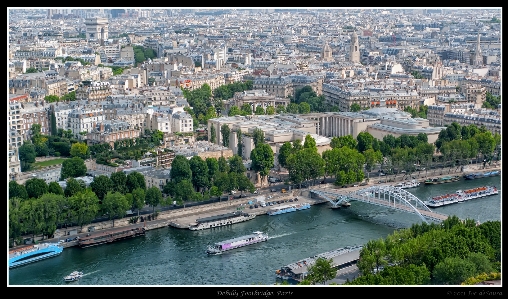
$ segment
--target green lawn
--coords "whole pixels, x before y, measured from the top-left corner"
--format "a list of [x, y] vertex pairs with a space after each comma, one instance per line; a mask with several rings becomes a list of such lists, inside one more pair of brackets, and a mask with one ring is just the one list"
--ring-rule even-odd
[[66, 161], [66, 158], [57, 158], [55, 159], [39, 162], [35, 162], [33, 166], [34, 166], [35, 170], [36, 169], [49, 166], [55, 165], [62, 164], [65, 159]]

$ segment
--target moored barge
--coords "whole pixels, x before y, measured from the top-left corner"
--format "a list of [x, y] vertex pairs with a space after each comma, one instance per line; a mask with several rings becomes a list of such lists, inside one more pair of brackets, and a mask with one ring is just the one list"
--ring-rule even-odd
[[318, 258], [323, 258], [327, 260], [332, 259], [332, 267], [339, 270], [349, 267], [356, 264], [360, 256], [360, 252], [363, 247], [361, 244], [356, 246], [348, 246], [316, 255], [296, 262], [283, 267], [280, 269], [275, 271], [277, 279], [300, 281], [302, 281], [308, 273], [308, 267], [314, 265]]
[[104, 244], [113, 242], [124, 239], [132, 238], [145, 235], [145, 227], [127, 228], [123, 228], [119, 228], [115, 230], [96, 233], [78, 239], [78, 245], [82, 248], [84, 248]]
[[238, 211], [233, 212], [219, 215], [196, 219], [196, 222], [188, 227], [191, 230], [198, 230], [209, 229], [229, 225], [246, 221], [254, 219], [256, 216], [255, 214], [251, 214], [244, 212]]

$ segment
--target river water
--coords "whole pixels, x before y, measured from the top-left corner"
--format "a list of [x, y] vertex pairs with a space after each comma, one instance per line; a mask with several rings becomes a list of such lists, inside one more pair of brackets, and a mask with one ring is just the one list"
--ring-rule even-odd
[[[275, 281], [275, 270], [292, 262], [327, 251], [350, 245], [364, 244], [373, 239], [383, 238], [398, 228], [405, 228], [422, 221], [419, 217], [413, 214], [395, 211], [365, 203], [352, 201], [350, 209], [332, 210], [328, 203], [313, 206], [307, 210], [275, 216], [261, 215], [252, 220], [227, 227], [201, 231], [192, 231], [169, 227], [148, 231], [145, 236], [90, 248], [66, 248], [60, 256], [9, 270], [9, 285], [187, 285], [273, 285]], [[437, 208], [435, 210], [442, 213], [482, 221], [501, 220], [501, 194]], [[425, 185], [407, 190], [423, 200], [433, 196], [486, 185], [493, 185], [501, 189], [501, 177], [492, 177], [431, 186]], [[266, 242], [233, 250], [217, 256], [206, 256], [205, 251], [208, 244], [248, 234], [258, 230], [268, 233], [270, 239]], [[63, 282], [63, 277], [76, 270], [86, 273], [80, 281], [69, 283]]]

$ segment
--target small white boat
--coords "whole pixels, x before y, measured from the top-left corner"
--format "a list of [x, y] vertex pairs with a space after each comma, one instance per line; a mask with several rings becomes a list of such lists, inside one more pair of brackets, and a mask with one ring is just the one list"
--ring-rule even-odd
[[70, 275], [64, 277], [64, 281], [69, 282], [76, 281], [80, 279], [83, 275], [83, 272], [75, 271], [71, 272], [73, 273], [68, 274]]

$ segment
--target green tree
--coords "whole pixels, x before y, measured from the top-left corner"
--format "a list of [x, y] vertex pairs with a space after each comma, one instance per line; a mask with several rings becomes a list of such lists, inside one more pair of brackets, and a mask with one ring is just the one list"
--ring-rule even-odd
[[208, 173], [208, 169], [207, 162], [200, 157], [198, 156], [193, 156], [189, 161], [189, 163], [192, 175], [192, 182], [195, 187], [200, 191], [201, 191], [208, 186], [209, 186]]
[[369, 172], [373, 170], [373, 166], [377, 163], [381, 163], [383, 161], [383, 157], [381, 152], [379, 151], [374, 151], [373, 149], [369, 149], [364, 152], [363, 153], [366, 163], [366, 170]]
[[274, 156], [272, 148], [267, 143], [262, 143], [257, 145], [251, 152], [250, 158], [252, 162], [251, 166], [254, 171], [259, 174], [261, 178], [261, 183], [265, 178], [269, 173], [270, 169], [274, 167]]
[[230, 129], [228, 125], [227, 124], [223, 124], [221, 127], [222, 141], [222, 145], [226, 147], [229, 147], [229, 143]]
[[61, 99], [58, 96], [54, 95], [48, 95], [44, 97], [44, 100], [48, 103], [58, 102]]
[[276, 114], [281, 114], [286, 112], [286, 108], [282, 105], [278, 105], [277, 107], [276, 105]]
[[52, 193], [58, 195], [64, 195], [64, 192], [61, 186], [56, 182], [50, 182], [48, 185], [48, 193]]
[[140, 188], [144, 190], [146, 190], [146, 184], [144, 175], [138, 172], [135, 171], [130, 173], [127, 176], [127, 183], [126, 181], [127, 190], [130, 194], [135, 189]]
[[240, 109], [242, 113], [243, 116], [252, 115], [252, 108], [250, 104], [246, 103], [242, 105]]
[[252, 193], [254, 192], [256, 188], [255, 188], [254, 184], [250, 181], [250, 179], [246, 177], [246, 175], [242, 173], [243, 174], [238, 174], [237, 179], [238, 190], [243, 194], [244, 191], [248, 191]]
[[12, 239], [12, 242], [16, 242], [16, 244], [9, 242], [9, 246], [13, 246], [20, 243], [23, 231], [23, 224], [21, 221], [22, 217], [23, 217], [21, 209], [22, 203], [23, 200], [17, 197], [9, 197], [9, 210], [8, 217], [9, 228], [8, 226], [9, 232], [9, 238]]
[[243, 161], [241, 157], [237, 155], [235, 155], [229, 158], [229, 172], [234, 172], [238, 174], [244, 174], [246, 170], [245, 165], [244, 167]]
[[9, 198], [17, 198], [23, 200], [25, 200], [29, 198], [28, 194], [24, 185], [20, 184], [13, 180], [12, 180], [10, 181], [9, 182]]
[[471, 277], [475, 276], [475, 272], [476, 268], [474, 263], [468, 260], [465, 260], [458, 257], [447, 257], [441, 262], [436, 265], [432, 274], [435, 281], [440, 284], [448, 284], [459, 285], [467, 279]]
[[219, 171], [219, 165], [217, 159], [213, 158], [206, 158], [207, 167], [208, 171], [208, 180], [210, 184], [210, 186], [213, 185], [214, 178], [215, 176]]
[[171, 180], [177, 184], [181, 181], [183, 180], [187, 180], [192, 181], [192, 173], [189, 160], [184, 156], [180, 155], [176, 155], [172, 163], [171, 168], [170, 174]]
[[299, 105], [295, 103], [291, 103], [287, 106], [286, 111], [287, 113], [296, 114], [300, 113], [299, 112]]
[[353, 103], [350, 107], [350, 111], [353, 112], [357, 112], [361, 111], [361, 106], [357, 103]]
[[88, 147], [85, 143], [79, 142], [77, 142], [71, 145], [70, 153], [71, 157], [78, 157], [82, 159], [85, 159], [89, 157], [89, 154]]
[[228, 173], [229, 171], [229, 164], [227, 160], [222, 156], [218, 158], [218, 168], [219, 172]]
[[255, 115], [265, 115], [265, 109], [261, 106], [256, 106], [255, 113]]
[[222, 195], [220, 194], [224, 193], [216, 186], [212, 186], [210, 189], [210, 195], [213, 196], [218, 197]]
[[292, 152], [293, 150], [292, 144], [289, 142], [284, 142], [281, 147], [280, 147], [278, 156], [277, 157], [279, 164], [282, 167], [286, 167], [287, 165], [287, 159]]
[[212, 124], [210, 127], [210, 141], [211, 143], [215, 143], [216, 141], [216, 133], [215, 126]]
[[115, 191], [119, 192], [123, 194], [127, 193], [127, 177], [123, 171], [118, 171], [112, 173], [109, 178], [110, 178], [113, 185], [113, 190], [109, 190], [111, 191]]
[[241, 157], [243, 156], [243, 148], [242, 133], [241, 129], [239, 129], [236, 131], [237, 141], [237, 155]]
[[266, 109], [266, 114], [269, 115], [274, 115], [276, 112], [274, 107], [272, 106], [268, 106]]
[[31, 165], [31, 164], [35, 162], [36, 154], [34, 145], [28, 141], [25, 141], [22, 146], [20, 146], [18, 154], [19, 154], [20, 163], [21, 167], [21, 171], [26, 171], [30, 169]]
[[66, 186], [64, 190], [64, 194], [66, 197], [70, 197], [74, 195], [83, 190], [83, 188], [79, 182], [76, 179], [72, 178], [68, 178], [66, 182]]
[[87, 169], [83, 159], [82, 159], [78, 157], [73, 157], [62, 162], [61, 175], [60, 180], [64, 180], [70, 177], [74, 177], [72, 178], [83, 176], [86, 174]]
[[145, 203], [145, 191], [141, 188], [137, 188], [132, 191], [133, 200], [132, 204], [135, 209], [137, 210], [138, 216], [141, 209], [144, 207]]
[[27, 68], [25, 73], [35, 73], [39, 72], [39, 70], [35, 68], [31, 67], [29, 68]]
[[231, 116], [242, 115], [242, 110], [236, 106], [232, 106], [228, 112], [228, 116]]
[[362, 153], [368, 149], [372, 148], [372, 145], [374, 138], [370, 133], [366, 132], [360, 132], [357, 136], [358, 145], [357, 146], [359, 152]]
[[95, 177], [93, 181], [90, 183], [90, 187], [92, 191], [96, 194], [100, 201], [102, 201], [107, 193], [112, 191], [114, 190], [114, 186], [113, 182], [108, 176], [104, 175], [100, 175], [96, 177]]
[[333, 279], [336, 275], [336, 271], [331, 264], [333, 263], [332, 259], [326, 259], [319, 257], [314, 264], [310, 266], [309, 265], [307, 279], [313, 284], [325, 284], [326, 281]]
[[26, 192], [27, 192], [29, 198], [36, 198], [36, 199], [43, 195], [43, 194], [48, 192], [48, 186], [45, 180], [37, 178], [30, 178], [32, 179], [28, 179], [25, 183]]
[[175, 193], [173, 197], [174, 200], [179, 204], [184, 204], [185, 202], [193, 200], [195, 197], [195, 192], [191, 181], [185, 179], [176, 184], [175, 189]]
[[306, 102], [301, 102], [298, 106], [298, 113], [303, 114], [305, 114], [310, 113], [311, 109], [310, 105]]
[[121, 218], [126, 215], [126, 212], [129, 208], [129, 204], [125, 196], [118, 192], [108, 192], [104, 197], [102, 201], [102, 208], [112, 222], [114, 228], [114, 222], [115, 218]]
[[50, 115], [50, 129], [52, 137], [57, 135], [57, 128], [56, 121], [56, 117], [54, 112], [51, 112]]
[[91, 223], [95, 219], [99, 212], [100, 206], [99, 199], [93, 191], [89, 189], [86, 189], [82, 191], [75, 194], [69, 198], [70, 204], [75, 216], [75, 220], [81, 228], [85, 225]]
[[337, 137], [333, 137], [330, 144], [331, 148], [342, 148], [343, 146], [347, 146], [348, 148], [355, 149], [357, 148], [358, 144], [357, 140], [356, 140], [351, 136], [353, 135], [345, 135], [347, 136]]
[[146, 192], [145, 198], [145, 202], [149, 205], [153, 207], [153, 212], [155, 212], [155, 207], [161, 203], [163, 196], [162, 198], [162, 193], [159, 188], [155, 187], [157, 186], [153, 186], [149, 188], [148, 188]]
[[265, 137], [264, 132], [263, 130], [259, 128], [255, 128], [253, 132], [253, 141], [255, 148], [258, 144], [263, 143], [264, 143]]

